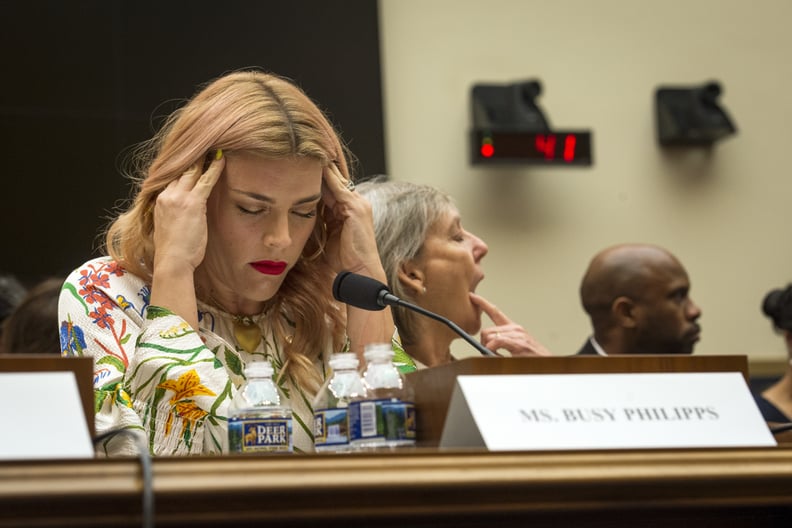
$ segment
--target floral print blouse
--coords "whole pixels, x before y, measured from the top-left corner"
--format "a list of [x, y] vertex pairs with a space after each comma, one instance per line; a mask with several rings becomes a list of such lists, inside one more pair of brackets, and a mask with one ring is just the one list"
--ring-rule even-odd
[[[293, 412], [293, 440], [295, 453], [313, 451], [311, 396], [286, 377], [278, 377], [283, 365], [282, 344], [276, 341], [265, 313], [253, 318], [261, 330], [263, 338], [252, 354], [235, 345], [233, 329], [234, 316], [199, 302], [198, 307], [199, 328], [197, 332], [181, 317], [165, 309], [149, 305], [150, 288], [142, 279], [128, 272], [110, 257], [100, 257], [86, 263], [71, 273], [64, 284], [59, 303], [61, 349], [63, 356], [92, 356], [94, 360], [94, 388], [97, 435], [119, 428], [137, 429], [145, 434], [151, 453], [161, 455], [219, 454], [227, 452], [227, 411], [229, 403], [244, 380], [244, 366], [256, 357], [270, 359], [283, 401], [288, 402]], [[128, 435], [115, 435], [97, 447], [107, 455], [136, 455], [136, 447]], [[329, 345], [314, 366], [325, 378], [330, 351]]]

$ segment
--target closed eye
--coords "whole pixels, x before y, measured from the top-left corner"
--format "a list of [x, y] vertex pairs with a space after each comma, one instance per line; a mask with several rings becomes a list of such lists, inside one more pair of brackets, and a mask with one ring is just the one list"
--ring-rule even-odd
[[248, 215], [257, 215], [262, 213], [266, 211], [268, 209], [264, 208], [254, 209], [249, 209], [242, 206], [241, 205], [237, 205], [238, 210], [242, 213]]
[[304, 218], [308, 219], [313, 218], [316, 216], [317, 212], [316, 208], [314, 208], [309, 211], [303, 212], [297, 211], [293, 211], [293, 215], [294, 214], [302, 218]]

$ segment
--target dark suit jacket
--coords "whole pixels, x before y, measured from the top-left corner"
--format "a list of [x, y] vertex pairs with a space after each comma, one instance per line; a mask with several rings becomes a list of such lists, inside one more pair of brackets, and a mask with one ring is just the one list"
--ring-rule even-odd
[[786, 423], [791, 420], [785, 414], [759, 394], [753, 394], [754, 399], [762, 415], [765, 420], [771, 422]]
[[586, 339], [586, 341], [582, 348], [578, 351], [576, 355], [599, 355], [597, 351], [591, 343], [590, 339]]

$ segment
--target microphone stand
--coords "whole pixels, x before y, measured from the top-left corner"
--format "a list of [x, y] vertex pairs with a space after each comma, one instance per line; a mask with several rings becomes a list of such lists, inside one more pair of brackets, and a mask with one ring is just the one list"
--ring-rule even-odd
[[485, 356], [501, 357], [488, 349], [453, 322], [446, 318], [403, 300], [391, 293], [386, 285], [374, 279], [347, 271], [342, 271], [336, 277], [333, 283], [333, 295], [336, 300], [367, 310], [381, 310], [388, 306], [400, 306], [431, 318], [446, 325]]
[[397, 305], [422, 314], [446, 325], [475, 348], [483, 355], [487, 356], [500, 357], [485, 347], [452, 321], [439, 315], [403, 300], [385, 291], [380, 294], [378, 302], [384, 305]]

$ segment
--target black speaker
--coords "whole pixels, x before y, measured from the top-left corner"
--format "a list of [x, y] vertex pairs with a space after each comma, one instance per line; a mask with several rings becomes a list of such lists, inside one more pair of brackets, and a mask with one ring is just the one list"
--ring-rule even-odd
[[472, 119], [474, 129], [483, 129], [505, 131], [538, 132], [550, 132], [549, 122], [534, 100], [541, 92], [542, 88], [538, 79], [504, 85], [482, 84], [474, 85], [471, 92], [472, 108]]
[[659, 143], [664, 146], [709, 146], [722, 139], [736, 133], [736, 128], [726, 111], [719, 105], [717, 100], [722, 91], [719, 82], [712, 81], [700, 86], [684, 87], [661, 87], [656, 90], [655, 101], [657, 132]]

